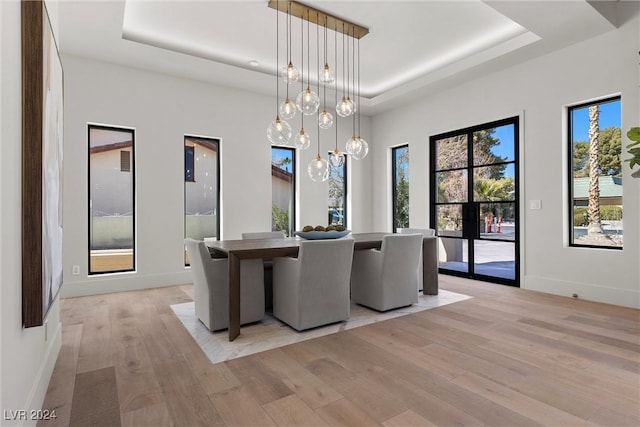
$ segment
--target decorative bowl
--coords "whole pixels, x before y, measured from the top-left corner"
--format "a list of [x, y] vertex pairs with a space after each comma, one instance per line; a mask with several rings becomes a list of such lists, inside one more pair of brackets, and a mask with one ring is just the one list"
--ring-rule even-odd
[[349, 234], [352, 230], [347, 230], [339, 231], [331, 230], [329, 231], [308, 231], [310, 232], [298, 231], [294, 232], [294, 236], [295, 235], [307, 240], [333, 239], [341, 238]]

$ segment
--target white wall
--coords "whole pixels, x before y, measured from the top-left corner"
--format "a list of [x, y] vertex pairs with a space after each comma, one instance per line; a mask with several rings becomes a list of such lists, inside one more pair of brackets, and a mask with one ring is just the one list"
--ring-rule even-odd
[[[54, 302], [47, 316], [47, 326], [22, 329], [21, 268], [21, 65], [21, 48], [20, 1], [0, 2], [0, 51], [2, 56], [0, 63], [0, 222], [1, 237], [0, 250], [0, 340], [1, 344], [0, 359], [0, 402], [3, 426], [20, 425], [35, 425], [35, 421], [4, 420], [5, 411], [40, 409], [45, 396], [48, 384], [61, 344], [61, 327], [59, 317], [59, 298]], [[48, 6], [55, 33], [57, 33], [57, 4], [49, 2]]]
[[[639, 41], [638, 2], [619, 2], [620, 18], [626, 22], [618, 29], [559, 51], [437, 93], [400, 109], [376, 116], [372, 122], [374, 168], [382, 172], [373, 176], [374, 188], [389, 189], [390, 170], [388, 161], [389, 147], [408, 142], [410, 146], [410, 221], [412, 227], [429, 227], [428, 144], [429, 136], [516, 115], [521, 115], [521, 156], [522, 288], [563, 295], [577, 294], [582, 298], [640, 308], [640, 197], [640, 180], [631, 178], [628, 164], [624, 165], [624, 251], [567, 247], [567, 151], [565, 109], [567, 105], [615, 94], [622, 94], [622, 123], [623, 135], [630, 127], [639, 125], [638, 62]], [[391, 224], [389, 190], [373, 192], [373, 228], [389, 229]], [[528, 210], [529, 200], [542, 200], [542, 210]], [[623, 137], [623, 146], [630, 141]]]
[[[165, 75], [63, 54], [65, 78], [65, 188], [64, 201], [64, 263], [65, 281], [62, 291], [64, 296], [70, 296], [187, 283], [192, 281], [183, 261], [183, 154], [184, 134], [221, 138], [221, 230], [223, 239], [238, 239], [243, 231], [267, 231], [271, 229], [271, 151], [266, 135], [267, 125], [274, 119], [273, 98]], [[87, 269], [87, 122], [136, 128], [135, 160], [137, 205], [136, 272], [88, 277]], [[315, 155], [315, 142], [310, 149], [299, 153], [297, 161], [298, 205], [298, 225], [326, 223], [328, 186], [311, 182], [306, 173], [306, 167]], [[356, 231], [370, 231], [370, 158], [351, 165], [352, 223]], [[339, 138], [342, 149], [351, 131], [341, 129]], [[327, 138], [321, 146], [321, 153], [325, 153], [334, 146]], [[368, 138], [369, 119], [363, 118], [363, 137]], [[80, 265], [80, 276], [71, 276], [72, 265]]]

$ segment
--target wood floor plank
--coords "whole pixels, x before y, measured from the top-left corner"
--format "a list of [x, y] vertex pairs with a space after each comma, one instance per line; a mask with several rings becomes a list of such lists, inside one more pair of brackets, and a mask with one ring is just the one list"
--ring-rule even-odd
[[57, 361], [50, 381], [42, 408], [49, 411], [55, 411], [56, 417], [49, 420], [41, 420], [36, 424], [41, 427], [49, 427], [68, 426], [70, 422], [71, 409], [79, 354], [83, 327], [81, 323], [70, 325], [62, 331], [61, 347]]
[[177, 426], [193, 427], [224, 426], [225, 424], [212, 401], [199, 384], [195, 384], [188, 386], [181, 384], [172, 388], [163, 390], [164, 402], [169, 412], [173, 424]]
[[[271, 426], [275, 424], [269, 415], [255, 399], [252, 393], [245, 387], [239, 387], [237, 388], [213, 394], [210, 397], [226, 425], [233, 426]], [[273, 402], [279, 400], [279, 399], [271, 401]]]
[[316, 412], [323, 418], [325, 422], [332, 426], [375, 426], [380, 425], [363, 410], [344, 397], [340, 399], [317, 409]]
[[528, 418], [534, 423], [545, 425], [553, 425], [553, 424], [570, 426], [591, 425], [587, 420], [560, 410], [554, 406], [543, 403], [493, 381], [472, 373], [467, 373], [456, 378], [453, 382], [464, 387], [470, 391], [483, 396]]
[[[513, 342], [506, 343], [502, 342], [493, 342], [489, 347], [485, 348], [500, 354], [507, 354], [517, 359], [536, 367], [538, 371], [530, 375], [530, 384], [540, 381], [540, 395], [553, 396], [556, 390], [568, 390], [579, 398], [583, 396], [584, 402], [589, 404], [594, 401], [617, 407], [621, 407], [631, 411], [638, 407], [639, 397], [637, 384], [629, 384], [621, 382], [618, 378], [612, 378], [608, 375], [595, 372], [589, 367], [581, 366], [581, 364], [559, 363], [545, 354], [538, 354], [533, 351], [530, 345], [524, 345]], [[630, 380], [634, 379], [632, 374]]]
[[83, 323], [83, 331], [78, 362], [77, 372], [81, 373], [109, 367], [113, 366], [111, 344], [111, 338], [110, 307], [106, 300], [107, 296], [103, 296], [98, 304], [91, 308], [91, 316], [86, 318]]
[[253, 396], [260, 405], [274, 401], [295, 393], [283, 381], [280, 376], [260, 361], [257, 356], [252, 357], [244, 357], [225, 362], [229, 368]]
[[291, 427], [306, 426], [311, 427], [315, 426], [322, 427], [329, 425], [318, 415], [302, 400], [296, 395], [290, 395], [283, 398], [264, 405], [263, 406], [266, 411], [278, 426], [287, 426]]
[[311, 408], [316, 408], [337, 400], [343, 397], [337, 390], [331, 387], [300, 364], [280, 349], [264, 352], [257, 356], [261, 362], [281, 378], [284, 384], [291, 390], [307, 405]]
[[127, 412], [123, 412], [121, 416], [121, 423], [122, 427], [148, 427], [169, 426], [173, 425], [169, 411], [164, 403], [160, 403], [151, 406], [147, 406]]
[[226, 365], [221, 363], [217, 364], [212, 364], [203, 352], [199, 348], [197, 351], [185, 353], [184, 356], [187, 362], [190, 366], [198, 382], [203, 388], [207, 394], [212, 394], [227, 390], [241, 386], [241, 383], [232, 371]]
[[83, 372], [77, 375], [74, 390], [69, 426], [74, 427], [83, 427], [88, 425], [95, 426], [109, 426], [116, 427], [121, 425], [120, 412], [115, 373], [115, 369], [111, 367]]
[[431, 427], [436, 425], [413, 411], [409, 409], [396, 416], [391, 418], [382, 424], [386, 427]]
[[638, 353], [640, 352], [640, 344], [621, 339], [611, 337], [609, 334], [605, 335], [586, 331], [561, 325], [535, 319], [524, 318], [519, 320], [519, 322], [535, 326], [575, 337], [581, 338], [598, 343], [606, 344], [606, 345]]

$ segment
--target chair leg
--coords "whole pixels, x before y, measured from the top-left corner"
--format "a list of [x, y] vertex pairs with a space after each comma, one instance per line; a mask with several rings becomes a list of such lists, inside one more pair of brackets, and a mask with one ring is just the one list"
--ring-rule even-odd
[[264, 280], [265, 302], [265, 309], [272, 310], [273, 306], [273, 267], [271, 262], [265, 262], [264, 271]]

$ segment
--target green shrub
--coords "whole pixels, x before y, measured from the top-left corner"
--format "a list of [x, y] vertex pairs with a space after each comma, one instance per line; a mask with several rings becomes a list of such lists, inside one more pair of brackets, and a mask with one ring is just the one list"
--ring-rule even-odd
[[[600, 213], [602, 221], [614, 221], [621, 220], [623, 216], [623, 212], [622, 207], [618, 206], [613, 206], [608, 205], [600, 207]], [[574, 226], [587, 226], [588, 222], [587, 207], [575, 207], [573, 215], [573, 222]]]
[[277, 205], [273, 204], [272, 207], [272, 231], [284, 231], [287, 236], [289, 236], [289, 214], [288, 210], [280, 209]]
[[616, 220], [621, 220], [623, 216], [623, 212], [622, 207], [618, 206], [612, 206], [608, 205], [606, 206], [601, 206], [600, 208], [601, 220], [609, 220], [607, 221]]
[[576, 207], [574, 208], [573, 219], [573, 225], [576, 226], [584, 226], [588, 225], [588, 221], [587, 208], [581, 207]]

